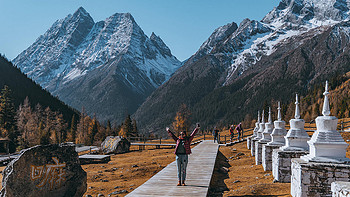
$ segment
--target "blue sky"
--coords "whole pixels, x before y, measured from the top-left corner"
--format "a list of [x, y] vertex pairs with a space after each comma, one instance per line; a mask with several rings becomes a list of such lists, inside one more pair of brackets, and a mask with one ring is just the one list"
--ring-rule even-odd
[[138, 24], [148, 36], [153, 32], [162, 38], [177, 58], [182, 61], [186, 59], [196, 52], [200, 46], [210, 35], [217, 27], [233, 22], [239, 23], [245, 18], [260, 20], [270, 11], [277, 6], [280, 0], [171, 0], [0, 0], [0, 53], [11, 59], [15, 58], [18, 54], [27, 48], [57, 20], [75, 12], [81, 6], [87, 10], [95, 22], [103, 20], [117, 12], [120, 13], [128, 12], [132, 14]]

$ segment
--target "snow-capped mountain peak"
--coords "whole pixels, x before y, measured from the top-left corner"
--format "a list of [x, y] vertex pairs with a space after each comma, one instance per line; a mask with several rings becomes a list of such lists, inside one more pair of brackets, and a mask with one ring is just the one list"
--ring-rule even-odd
[[153, 31], [150, 37], [150, 40], [153, 42], [157, 49], [158, 48], [160, 50], [163, 56], [171, 56], [171, 51], [168, 47], [159, 36], [157, 36]]
[[290, 23], [295, 25], [299, 25], [311, 27], [317, 27], [323, 25], [327, 25], [336, 23], [345, 20], [349, 18], [349, 9], [350, 5], [349, 0], [282, 0], [278, 6], [265, 16], [262, 22], [270, 24], [278, 28], [286, 23]]
[[79, 7], [73, 15], [82, 15], [86, 17], [90, 17], [91, 18], [90, 14], [82, 7]]
[[[220, 43], [220, 47], [216, 46], [219, 50], [213, 51], [217, 53], [225, 51], [227, 56], [231, 56], [231, 64], [228, 68], [226, 79], [223, 85], [230, 84], [234, 79], [261, 59], [262, 56], [268, 56], [274, 52], [278, 47], [276, 47], [291, 37], [299, 35], [321, 26], [327, 26], [334, 25], [340, 22], [349, 20], [350, 8], [350, 0], [282, 0], [277, 7], [276, 7], [263, 18], [261, 22], [244, 19], [240, 24], [236, 31], [230, 36], [230, 38]], [[323, 31], [314, 31], [314, 33], [320, 33]]]
[[234, 33], [237, 29], [238, 28], [236, 23], [232, 22], [234, 23], [229, 23], [214, 30], [214, 31], [211, 35], [201, 46], [199, 50], [199, 53], [206, 53], [204, 54], [210, 53], [214, 46], [218, 44], [220, 42], [226, 39], [227, 39], [227, 37]]
[[[166, 81], [180, 67], [181, 63], [177, 58], [172, 55], [170, 50], [162, 40], [153, 33], [149, 38], [138, 25], [130, 13], [117, 13], [101, 21], [95, 23], [89, 14], [84, 8], [80, 7], [77, 11], [56, 22], [27, 49], [20, 54], [14, 59], [14, 63], [27, 75], [52, 93], [58, 96], [67, 103], [79, 109], [84, 105], [87, 111], [93, 112], [90, 101], [76, 101], [78, 97], [82, 96], [81, 91], [93, 97], [97, 97], [94, 87], [98, 87], [104, 91], [98, 95], [108, 100], [107, 95], [125, 95], [119, 98], [127, 103], [137, 101], [129, 106], [137, 106], [156, 88]], [[70, 92], [75, 88], [80, 89], [75, 92]], [[100, 113], [100, 117], [106, 117], [105, 114]], [[87, 87], [81, 88], [78, 86], [83, 86], [88, 83]], [[132, 95], [139, 98], [128, 98]], [[108, 108], [102, 105], [99, 109]], [[129, 109], [130, 113], [136, 109]], [[67, 91], [71, 93], [65, 95]]]
[[[167, 79], [180, 65], [179, 61], [173, 57], [170, 50], [160, 38], [153, 33], [149, 39], [137, 24], [130, 13], [117, 13], [107, 18], [106, 20], [95, 23], [89, 14], [84, 8], [80, 7], [75, 13], [55, 22], [49, 30], [42, 36], [30, 47], [17, 57], [14, 61], [23, 71], [44, 87], [54, 92], [61, 83], [66, 83], [86, 74], [102, 65], [119, 57], [124, 54], [136, 57], [141, 60], [139, 67], [146, 72], [150, 72], [152, 65], [146, 69], [142, 63], [148, 58], [155, 60], [153, 64], [157, 65], [156, 60], [157, 53], [161, 54], [162, 58], [171, 58], [170, 68], [156, 71], [164, 75], [163, 79]], [[156, 86], [164, 82], [157, 79], [157, 82], [153, 82], [151, 77], [152, 84]], [[166, 60], [162, 59], [162, 66]], [[36, 65], [31, 64], [36, 61]]]

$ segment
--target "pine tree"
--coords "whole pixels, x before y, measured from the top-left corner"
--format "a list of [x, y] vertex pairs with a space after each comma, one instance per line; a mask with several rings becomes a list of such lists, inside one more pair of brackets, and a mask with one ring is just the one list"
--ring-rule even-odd
[[86, 132], [85, 119], [86, 115], [85, 114], [84, 108], [83, 106], [82, 111], [80, 117], [79, 124], [78, 122], [77, 129], [77, 134], [75, 143], [78, 144], [84, 144], [85, 142], [85, 136]]
[[28, 97], [26, 97], [23, 103], [23, 104], [20, 105], [16, 115], [17, 123], [17, 127], [19, 134], [20, 134], [18, 138], [19, 144], [21, 149], [30, 147], [29, 146], [29, 140], [32, 135], [31, 134], [31, 126], [33, 121], [31, 118], [33, 117], [31, 108]]
[[124, 127], [126, 131], [126, 135], [127, 137], [131, 137], [133, 136], [132, 132], [133, 128], [132, 121], [130, 115], [127, 115], [127, 116], [124, 122]]
[[81, 113], [79, 122], [77, 126], [77, 131], [76, 144], [90, 144], [88, 129], [89, 126], [91, 122], [91, 118], [85, 114], [85, 112], [84, 108], [83, 108]]
[[63, 115], [56, 112], [55, 114], [54, 121], [54, 129], [52, 129], [56, 132], [56, 136], [57, 138], [56, 143], [61, 143], [65, 141], [67, 136], [65, 131], [67, 127], [67, 125], [64, 120], [63, 117]]
[[120, 132], [122, 128], [123, 124], [123, 123], [120, 125], [118, 125], [112, 129], [112, 134], [110, 135], [114, 136], [118, 136], [119, 135], [120, 137]]
[[104, 138], [108, 136], [112, 135], [112, 128], [110, 120], [108, 120], [107, 123], [106, 132], [106, 136], [105, 134]]
[[94, 118], [90, 124], [88, 134], [89, 132], [89, 136], [88, 138], [89, 142], [88, 143], [89, 145], [93, 145], [95, 137], [98, 132], [98, 126], [96, 118]]
[[11, 91], [7, 85], [5, 85], [1, 92], [0, 97], [0, 122], [1, 136], [4, 137], [9, 137], [11, 141], [15, 142], [17, 137], [17, 134], [15, 133], [16, 125], [16, 118], [15, 120], [16, 113], [11, 93]]
[[44, 125], [42, 121], [39, 124], [38, 131], [40, 136], [40, 140], [39, 141], [40, 145], [45, 145], [50, 144], [50, 136], [48, 132], [44, 129]]
[[77, 127], [75, 119], [75, 116], [74, 113], [72, 117], [70, 131], [68, 137], [68, 141], [73, 142], [77, 141], [76, 140], [76, 135]]
[[132, 124], [133, 131], [132, 132], [132, 133], [135, 138], [138, 134], [138, 131], [137, 124], [135, 119], [133, 119]]

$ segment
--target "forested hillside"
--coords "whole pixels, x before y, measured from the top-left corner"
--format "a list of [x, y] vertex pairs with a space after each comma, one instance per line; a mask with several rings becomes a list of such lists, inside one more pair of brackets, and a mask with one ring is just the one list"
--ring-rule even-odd
[[44, 109], [49, 106], [52, 111], [57, 111], [63, 114], [63, 118], [69, 123], [73, 115], [77, 115], [75, 116], [78, 117], [79, 112], [76, 110], [70, 107], [58, 99], [54, 97], [47, 91], [43, 89], [39, 85], [35, 83], [30, 79], [26, 77], [23, 73], [4, 57], [0, 55], [0, 89], [2, 89], [6, 84], [12, 92], [13, 100], [16, 110], [20, 104], [24, 102], [25, 98], [28, 97], [32, 107], [39, 103]]

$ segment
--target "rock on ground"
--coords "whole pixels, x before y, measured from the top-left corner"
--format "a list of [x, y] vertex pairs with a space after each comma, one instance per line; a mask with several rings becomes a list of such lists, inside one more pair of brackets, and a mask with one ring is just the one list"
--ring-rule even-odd
[[109, 136], [101, 143], [101, 147], [102, 151], [106, 154], [117, 153], [122, 153], [129, 152], [130, 150], [130, 143], [126, 138], [119, 136]]
[[35, 197], [39, 196], [60, 197], [81, 197], [86, 192], [87, 186], [87, 174], [81, 167], [79, 162], [78, 155], [73, 146], [61, 145], [50, 145], [40, 146], [40, 145], [22, 151], [21, 155], [16, 159], [10, 162], [3, 172], [2, 189], [0, 193], [0, 197], [11, 197], [18, 196]]

